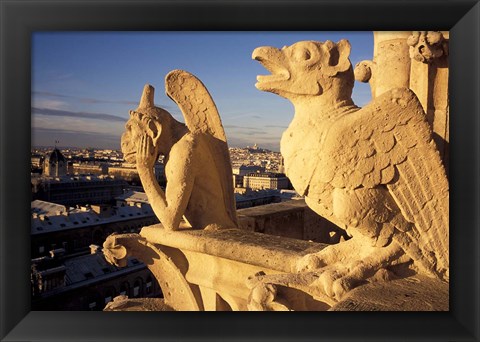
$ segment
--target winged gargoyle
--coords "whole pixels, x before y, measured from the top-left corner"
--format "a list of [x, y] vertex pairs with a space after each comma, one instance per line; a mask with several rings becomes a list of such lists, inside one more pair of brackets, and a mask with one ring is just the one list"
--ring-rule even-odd
[[[143, 186], [154, 212], [166, 229], [178, 230], [183, 215], [190, 227], [201, 229], [237, 228], [237, 220], [230, 160], [225, 133], [216, 106], [204, 85], [193, 74], [180, 70], [174, 70], [165, 77], [166, 94], [181, 108], [186, 124], [176, 121], [170, 113], [154, 105], [154, 87], [146, 85], [138, 108], [130, 113], [130, 118], [126, 124], [126, 130], [121, 139], [121, 144], [125, 160], [136, 165]], [[165, 155], [165, 172], [167, 183], [165, 191], [161, 189], [154, 174], [153, 167], [160, 154]]]
[[252, 57], [270, 71], [272, 75], [258, 76], [256, 86], [260, 90], [274, 93], [292, 101], [296, 114], [281, 139], [281, 152], [284, 158], [286, 172], [297, 192], [305, 196], [308, 206], [321, 215], [346, 230], [351, 239], [328, 247], [318, 253], [308, 255], [302, 259], [298, 266], [299, 271], [317, 270], [321, 273], [318, 282], [328, 296], [338, 299], [351, 289], [367, 281], [389, 278], [402, 270], [402, 265], [445, 281], [449, 280], [449, 187], [444, 168], [432, 136], [432, 132], [420, 103], [413, 92], [405, 88], [393, 89], [379, 96], [362, 109], [355, 106], [351, 98], [354, 81], [352, 66], [349, 60], [350, 46], [348, 41], [342, 40], [337, 43], [330, 42], [302, 41], [281, 49], [270, 47], [261, 47], [254, 50]]

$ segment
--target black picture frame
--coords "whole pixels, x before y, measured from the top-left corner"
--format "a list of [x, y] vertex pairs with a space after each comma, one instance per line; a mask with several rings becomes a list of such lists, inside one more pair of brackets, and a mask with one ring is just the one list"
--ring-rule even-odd
[[[0, 189], [0, 266], [0, 338], [4, 341], [79, 341], [110, 340], [114, 341], [193, 340], [279, 341], [312, 340], [394, 340], [478, 341], [480, 335], [479, 266], [480, 230], [479, 221], [479, 163], [480, 133], [479, 116], [480, 80], [479, 76], [480, 6], [477, 1], [343, 1], [181, 1], [72, 1], [43, 1], [1, 0], [0, 5], [1, 44]], [[450, 162], [451, 196], [451, 275], [449, 312], [410, 312], [382, 313], [378, 312], [232, 313], [71, 312], [30, 312], [30, 193], [29, 180], [31, 69], [31, 32], [46, 30], [130, 31], [173, 30], [283, 30], [335, 31], [368, 30], [450, 30], [450, 58], [451, 158]]]

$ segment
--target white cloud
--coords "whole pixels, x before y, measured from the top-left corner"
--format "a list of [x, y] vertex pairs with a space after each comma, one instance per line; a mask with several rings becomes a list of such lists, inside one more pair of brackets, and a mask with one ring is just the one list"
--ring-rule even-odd
[[51, 116], [39, 115], [32, 115], [32, 130], [39, 128], [46, 129], [69, 130], [87, 133], [99, 133], [117, 135], [120, 137], [124, 129], [125, 123], [116, 121], [109, 121], [111, 122], [70, 117]]
[[53, 99], [39, 98], [35, 96], [33, 97], [32, 98], [32, 107], [51, 109], [58, 110], [63, 110], [68, 109], [68, 103], [59, 100]]

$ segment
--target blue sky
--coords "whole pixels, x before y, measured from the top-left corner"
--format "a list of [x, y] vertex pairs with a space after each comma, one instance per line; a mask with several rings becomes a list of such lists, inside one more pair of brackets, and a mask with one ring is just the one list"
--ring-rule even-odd
[[[290, 102], [276, 95], [259, 91], [254, 86], [257, 75], [269, 73], [257, 62], [251, 59], [252, 50], [260, 46], [274, 46], [279, 48], [302, 40], [337, 41], [344, 38], [349, 40], [352, 46], [350, 60], [354, 66], [358, 61], [373, 58], [373, 32], [37, 32], [32, 35], [32, 146], [52, 146], [55, 140], [60, 140], [59, 146], [110, 148], [118, 149], [129, 110], [136, 108], [144, 85], [148, 83], [155, 87], [155, 104], [171, 112], [178, 121], [184, 121], [181, 113], [176, 106], [164, 93], [164, 77], [172, 69], [182, 69], [193, 73], [206, 85], [218, 108], [230, 146], [242, 147], [256, 143], [260, 146], [278, 151], [281, 135], [293, 117], [294, 111]], [[353, 97], [357, 105], [365, 105], [370, 99], [369, 85], [356, 82]]]

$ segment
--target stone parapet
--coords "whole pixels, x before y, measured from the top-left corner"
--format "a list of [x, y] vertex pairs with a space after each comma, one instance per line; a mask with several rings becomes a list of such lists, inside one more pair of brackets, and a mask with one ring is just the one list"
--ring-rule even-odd
[[327, 245], [313, 242], [285, 238], [235, 229], [213, 231], [188, 229], [176, 231], [166, 231], [160, 224], [142, 228], [140, 235], [145, 238], [151, 243], [168, 246], [190, 252], [207, 254], [211, 256], [235, 261], [281, 272], [295, 272], [295, 264], [305, 255], [322, 250]]
[[[296, 265], [306, 255], [320, 251], [329, 245], [314, 242], [267, 235], [238, 229], [206, 230], [181, 229], [177, 231], [167, 231], [159, 224], [142, 228], [140, 234], [110, 235], [104, 246], [108, 258], [119, 265], [126, 256], [133, 256], [145, 263], [156, 277], [162, 289], [164, 300], [160, 300], [157, 309], [149, 303], [148, 310], [205, 311], [347, 311], [367, 310], [372, 311], [426, 311], [448, 310], [448, 283], [418, 275], [386, 282], [373, 282], [352, 291], [338, 302], [325, 294], [318, 280], [321, 272], [297, 272]], [[136, 299], [118, 298], [107, 311], [143, 311], [146, 304]]]

